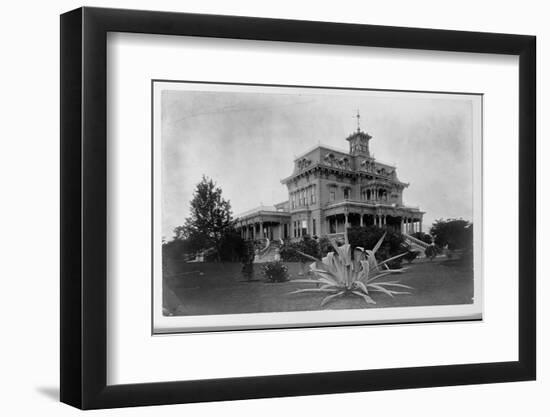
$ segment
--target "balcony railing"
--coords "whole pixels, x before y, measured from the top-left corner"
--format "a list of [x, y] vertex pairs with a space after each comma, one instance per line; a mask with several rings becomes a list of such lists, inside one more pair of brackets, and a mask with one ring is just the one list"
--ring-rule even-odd
[[398, 205], [389, 201], [379, 200], [368, 200], [348, 199], [344, 199], [344, 200], [329, 202], [326, 207], [327, 208], [333, 207], [347, 203], [357, 204], [362, 205], [374, 207], [377, 206], [392, 206], [396, 208], [419, 210], [421, 208], [418, 206], [414, 206]]

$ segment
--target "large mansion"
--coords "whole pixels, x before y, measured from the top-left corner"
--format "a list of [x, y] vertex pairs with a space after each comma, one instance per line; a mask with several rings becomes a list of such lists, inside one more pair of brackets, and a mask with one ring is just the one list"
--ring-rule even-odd
[[403, 202], [403, 190], [409, 185], [400, 181], [397, 176], [396, 167], [376, 160], [369, 151], [369, 143], [372, 137], [361, 130], [358, 123], [357, 130], [345, 139], [349, 142], [349, 153], [320, 145], [295, 158], [293, 173], [280, 181], [288, 188], [288, 200], [272, 206], [261, 206], [241, 214], [237, 219], [237, 229], [245, 239], [259, 239], [263, 238], [276, 239], [299, 238], [305, 235], [316, 236], [341, 236], [348, 227], [372, 225], [408, 233], [422, 230], [422, 217], [424, 213], [415, 207], [406, 206]]

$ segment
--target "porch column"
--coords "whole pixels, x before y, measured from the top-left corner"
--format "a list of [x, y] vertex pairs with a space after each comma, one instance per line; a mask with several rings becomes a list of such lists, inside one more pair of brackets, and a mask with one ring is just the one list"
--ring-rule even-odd
[[363, 227], [363, 213], [361, 213], [360, 216], [360, 227]]
[[345, 215], [344, 232], [346, 232], [349, 226], [348, 217], [348, 213], [343, 214]]
[[261, 220], [259, 224], [260, 226], [260, 233], [259, 238], [261, 239], [265, 237], [264, 234], [263, 223]]
[[404, 231], [403, 226], [404, 222], [403, 224], [403, 218], [401, 215], [400, 220], [400, 232], [403, 233]]
[[386, 217], [388, 216], [384, 215], [382, 216], [383, 226], [386, 226], [387, 225], [387, 221]]
[[419, 232], [422, 232], [422, 218], [420, 218], [419, 223]]

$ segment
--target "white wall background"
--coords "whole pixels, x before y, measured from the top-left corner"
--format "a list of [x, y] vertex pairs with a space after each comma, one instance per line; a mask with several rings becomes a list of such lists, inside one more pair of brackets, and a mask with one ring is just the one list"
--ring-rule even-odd
[[[59, 14], [82, 5], [77, 1], [63, 0], [54, 2], [5, 2], [2, 7], [1, 42], [1, 95], [2, 147], [0, 166], [2, 201], [0, 212], [2, 238], [0, 244], [2, 342], [0, 346], [0, 409], [4, 415], [75, 415], [77, 411], [58, 402], [58, 350], [59, 196]], [[334, 21], [388, 25], [533, 34], [538, 36], [539, 238], [539, 259], [550, 249], [545, 235], [550, 235], [550, 223], [541, 213], [550, 208], [548, 187], [543, 187], [550, 174], [549, 165], [541, 166], [545, 156], [550, 158], [550, 147], [541, 140], [548, 133], [549, 123], [542, 118], [550, 95], [550, 84], [543, 73], [549, 74], [550, 32], [544, 1], [475, 1], [447, 2], [423, 0], [386, 2], [341, 0], [337, 2], [283, 0], [264, 2], [250, 0], [152, 1], [141, 0], [89, 1], [85, 4], [92, 6], [114, 7]], [[237, 416], [314, 414], [318, 416], [332, 416], [343, 413], [362, 415], [462, 416], [467, 415], [548, 415], [550, 407], [544, 395], [550, 390], [549, 339], [548, 320], [550, 308], [541, 295], [548, 294], [550, 286], [546, 277], [550, 271], [547, 262], [542, 258], [539, 267], [539, 376], [536, 382], [335, 395], [100, 411], [98, 415], [152, 415]]]

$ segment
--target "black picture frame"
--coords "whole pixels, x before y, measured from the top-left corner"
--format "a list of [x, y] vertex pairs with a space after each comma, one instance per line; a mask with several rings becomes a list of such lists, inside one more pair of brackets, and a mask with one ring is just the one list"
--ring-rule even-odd
[[[89, 409], [335, 393], [533, 380], [536, 376], [536, 118], [536, 38], [532, 36], [272, 19], [84, 7], [61, 15], [61, 306], [61, 401], [81, 409]], [[519, 361], [404, 368], [264, 376], [107, 386], [107, 303], [107, 179], [106, 41], [108, 32], [121, 32], [312, 43], [515, 55], [519, 57], [519, 282]]]

